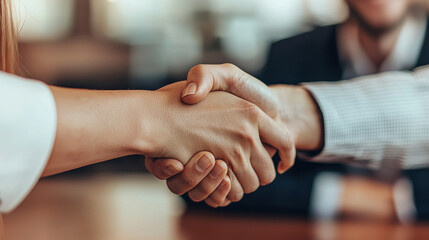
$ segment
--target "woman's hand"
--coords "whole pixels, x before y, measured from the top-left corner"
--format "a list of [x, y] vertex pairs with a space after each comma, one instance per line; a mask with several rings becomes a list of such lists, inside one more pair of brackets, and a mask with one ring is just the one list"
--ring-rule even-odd
[[178, 159], [184, 164], [197, 152], [202, 150], [211, 151], [218, 159], [224, 159], [229, 166], [229, 175], [233, 189], [238, 186], [242, 187], [242, 191], [228, 196], [231, 201], [241, 198], [242, 192], [248, 193], [254, 191], [261, 185], [270, 183], [275, 177], [274, 167], [270, 156], [260, 141], [279, 149], [283, 164], [292, 165], [295, 155], [293, 141], [287, 131], [253, 104], [226, 93], [218, 92], [210, 94], [202, 103], [191, 106], [184, 105], [180, 101], [181, 92], [184, 86], [184, 82], [179, 82], [160, 89], [157, 93], [161, 95], [153, 107], [152, 118], [157, 120], [151, 128], [156, 129], [150, 136], [158, 136], [155, 146], [146, 149], [153, 149], [145, 154], [154, 157], [168, 157]]

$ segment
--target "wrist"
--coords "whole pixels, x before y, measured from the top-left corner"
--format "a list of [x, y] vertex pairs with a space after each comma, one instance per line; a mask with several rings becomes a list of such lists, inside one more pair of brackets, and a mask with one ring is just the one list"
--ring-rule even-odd
[[303, 151], [315, 151], [320, 150], [323, 146], [323, 124], [322, 115], [316, 102], [308, 90], [301, 86], [281, 85], [271, 86], [270, 87], [281, 103], [281, 113], [278, 115], [280, 120], [286, 128], [290, 129], [294, 138], [296, 148]]
[[162, 118], [158, 114], [161, 110], [157, 101], [157, 96], [155, 91], [133, 91], [133, 93], [128, 95], [128, 98], [130, 109], [128, 117], [129, 123], [127, 130], [130, 134], [131, 140], [127, 143], [129, 148], [131, 148], [134, 154], [136, 154], [154, 157], [158, 153], [157, 146], [162, 145], [158, 142], [163, 138], [156, 138], [159, 134], [157, 126]]

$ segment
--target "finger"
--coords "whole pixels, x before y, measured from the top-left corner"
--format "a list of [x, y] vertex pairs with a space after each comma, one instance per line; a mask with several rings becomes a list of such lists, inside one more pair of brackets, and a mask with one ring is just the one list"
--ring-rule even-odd
[[189, 191], [189, 196], [193, 201], [198, 202], [203, 200], [210, 196], [218, 187], [226, 176], [227, 170], [227, 164], [222, 160], [216, 160], [214, 168], [211, 171], [196, 187]]
[[156, 177], [162, 180], [168, 179], [169, 178], [177, 174], [183, 170], [184, 168], [183, 164], [178, 160], [174, 159], [167, 159], [161, 158], [155, 159], [146, 157], [145, 160], [145, 165], [148, 171]]
[[256, 147], [255, 145], [255, 150], [252, 152], [251, 161], [252, 166], [257, 175], [258, 176], [260, 185], [266, 185], [272, 182], [274, 179], [276, 175], [274, 164], [270, 155], [261, 143], [257, 143]]
[[224, 206], [228, 205], [231, 201], [227, 199], [228, 193], [230, 192], [231, 188], [231, 181], [229, 177], [225, 176], [221, 183], [219, 185], [213, 193], [206, 199], [205, 200], [206, 204], [213, 207]]
[[145, 162], [145, 167], [152, 175], [152, 164], [155, 160], [154, 158], [146, 157], [145, 155], [145, 159], [144, 164]]
[[191, 158], [191, 159], [185, 166], [184, 170], [180, 173], [172, 177], [167, 180], [167, 185], [170, 190], [171, 191], [176, 194], [181, 195], [197, 186], [200, 182], [203, 179], [207, 176], [214, 166], [215, 162], [214, 156], [208, 152], [199, 152]]
[[182, 99], [185, 103], [194, 104], [202, 101], [207, 96], [210, 91], [225, 91], [255, 104], [271, 117], [276, 117], [279, 111], [281, 105], [268, 86], [261, 81], [246, 73], [234, 65], [232, 64], [223, 64], [221, 65], [198, 65], [194, 67], [189, 71], [186, 86], [182, 93]]
[[228, 206], [231, 202], [232, 201], [226, 200], [220, 205], [220, 207], [224, 207]]
[[260, 114], [259, 121], [259, 132], [261, 141], [277, 149], [279, 153], [281, 160], [278, 166], [278, 172], [282, 174], [283, 173], [293, 166], [295, 160], [296, 152], [292, 135], [288, 129], [282, 127], [266, 114]]
[[[247, 155], [242, 148], [237, 148], [230, 157], [227, 157], [227, 160], [230, 165], [229, 168], [231, 168], [240, 184], [245, 194], [246, 193], [250, 193], [255, 191], [260, 185], [258, 176], [253, 168], [250, 160], [250, 156], [245, 156]], [[231, 179], [233, 183], [236, 179]]]
[[229, 166], [228, 170], [228, 174], [230, 181], [231, 188], [227, 196], [227, 199], [233, 202], [236, 202], [242, 199], [244, 193], [243, 189], [241, 185], [231, 168]]
[[263, 144], [263, 145], [266, 150], [269, 154], [271, 158], [276, 154], [277, 151], [278, 150], [264, 143]]

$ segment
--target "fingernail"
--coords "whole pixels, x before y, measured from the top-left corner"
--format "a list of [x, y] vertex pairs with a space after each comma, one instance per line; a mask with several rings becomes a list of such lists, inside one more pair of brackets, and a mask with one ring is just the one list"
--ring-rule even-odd
[[196, 93], [197, 87], [198, 86], [194, 83], [189, 83], [191, 84], [188, 84], [184, 91], [182, 95], [182, 97], [184, 97], [188, 95], [192, 95]]
[[219, 165], [218, 163], [210, 173], [210, 175], [212, 178], [216, 178], [217, 177], [222, 173], [224, 172], [224, 168]]
[[176, 174], [179, 170], [179, 168], [178, 170], [175, 166], [174, 168], [174, 165], [169, 165], [164, 169], [164, 173], [168, 176], [171, 176]]
[[205, 155], [203, 155], [199, 160], [196, 165], [196, 169], [200, 172], [203, 172], [210, 167], [211, 163], [210, 159]]

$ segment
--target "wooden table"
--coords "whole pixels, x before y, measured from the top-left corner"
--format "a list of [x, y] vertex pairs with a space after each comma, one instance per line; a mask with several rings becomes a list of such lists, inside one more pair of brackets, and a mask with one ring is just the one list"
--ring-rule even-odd
[[188, 239], [192, 240], [231, 239], [298, 239], [333, 240], [337, 239], [382, 240], [429, 239], [429, 225], [419, 224], [406, 226], [391, 222], [372, 222], [352, 220], [332, 222], [319, 222], [263, 216], [243, 216], [219, 214], [195, 213], [184, 213], [184, 205], [179, 198], [168, 192], [164, 182], [156, 180], [150, 176], [142, 174], [140, 175], [105, 175], [82, 179], [71, 178], [55, 178], [42, 180], [24, 202], [13, 212], [4, 216], [6, 239], [11, 240], [29, 239], [34, 240], [138, 240], [153, 239], [165, 240]]

